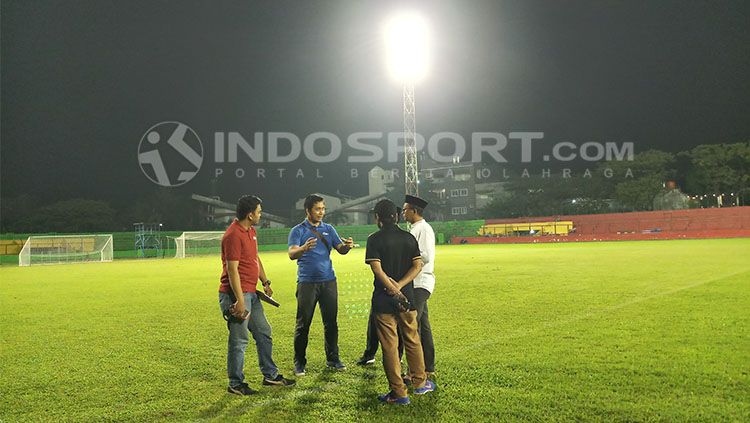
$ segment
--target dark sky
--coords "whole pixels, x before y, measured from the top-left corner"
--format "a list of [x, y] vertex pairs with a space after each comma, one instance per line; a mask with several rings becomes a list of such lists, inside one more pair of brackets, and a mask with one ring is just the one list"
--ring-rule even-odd
[[[215, 131], [237, 131], [250, 140], [254, 132], [286, 131], [304, 136], [316, 131], [330, 131], [344, 138], [355, 131], [401, 131], [401, 87], [390, 79], [385, 69], [381, 35], [384, 21], [406, 3], [429, 20], [434, 46], [429, 76], [417, 89], [417, 130], [426, 135], [447, 130], [468, 136], [474, 131], [544, 131], [546, 141], [633, 141], [636, 152], [654, 148], [675, 152], [700, 144], [741, 142], [750, 139], [750, 1], [448, 1], [426, 2], [348, 1], [274, 2], [235, 1], [1, 1], [1, 193], [4, 200], [27, 192], [50, 201], [71, 198], [92, 198], [122, 205], [157, 187], [142, 174], [137, 161], [138, 144], [147, 129], [160, 121], [183, 121], [198, 133], [207, 152], [199, 176], [176, 190], [209, 194], [214, 170], [212, 138]], [[303, 159], [284, 165], [292, 173], [301, 167], [309, 173], [304, 179], [282, 178], [255, 179], [255, 167], [280, 167], [244, 160], [237, 164], [253, 175], [244, 179], [224, 176], [216, 181], [216, 193], [230, 200], [250, 191], [286, 204], [310, 191], [366, 194], [365, 180], [342, 177], [315, 180], [309, 171], [317, 166]], [[323, 165], [323, 174], [348, 175], [348, 162]]]

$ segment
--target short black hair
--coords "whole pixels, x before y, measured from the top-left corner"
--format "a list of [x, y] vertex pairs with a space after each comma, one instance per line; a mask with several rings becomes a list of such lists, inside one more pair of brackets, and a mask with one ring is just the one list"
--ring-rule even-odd
[[319, 195], [315, 194], [309, 194], [305, 199], [304, 203], [304, 207], [307, 212], [311, 212], [311, 211], [315, 204], [319, 202], [324, 201], [324, 198]]
[[417, 215], [418, 214], [419, 216], [423, 216], [424, 210], [424, 208], [423, 208], [412, 204], [410, 205]]
[[237, 219], [241, 220], [245, 218], [249, 213], [253, 213], [262, 202], [262, 201], [259, 197], [252, 195], [246, 195], [241, 197], [238, 201], [237, 205], [236, 214]]
[[390, 225], [391, 224], [396, 224], [397, 222], [397, 215], [390, 215], [380, 216], [382, 215], [376, 213], [378, 218], [381, 223]]
[[397, 222], [399, 211], [398, 207], [389, 199], [384, 199], [377, 202], [373, 210], [373, 211], [377, 216], [380, 221], [384, 224], [393, 224]]

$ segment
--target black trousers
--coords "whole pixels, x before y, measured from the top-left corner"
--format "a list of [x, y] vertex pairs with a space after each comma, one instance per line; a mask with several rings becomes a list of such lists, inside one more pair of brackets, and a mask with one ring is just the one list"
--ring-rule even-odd
[[[425, 371], [432, 373], [435, 372], [435, 352], [434, 343], [429, 318], [429, 314], [427, 302], [431, 294], [426, 289], [420, 288], [416, 288], [414, 305], [417, 311], [417, 322], [423, 350], [425, 366]], [[367, 333], [366, 348], [363, 354], [364, 357], [374, 357], [378, 349], [378, 341], [375, 316], [371, 306], [371, 310], [369, 318]], [[399, 333], [399, 357], [403, 356], [403, 342]]]
[[417, 309], [417, 319], [419, 334], [421, 339], [424, 356], [425, 366], [425, 372], [435, 373], [435, 351], [431, 327], [429, 319], [428, 305], [427, 302], [431, 294], [428, 290], [421, 288], [415, 288], [415, 306]]
[[316, 305], [319, 304], [324, 327], [325, 351], [327, 361], [339, 362], [337, 313], [338, 309], [337, 296], [337, 284], [334, 280], [320, 283], [298, 283], [296, 292], [297, 304], [296, 322], [294, 340], [295, 364], [306, 366], [306, 349], [308, 344], [309, 332]]

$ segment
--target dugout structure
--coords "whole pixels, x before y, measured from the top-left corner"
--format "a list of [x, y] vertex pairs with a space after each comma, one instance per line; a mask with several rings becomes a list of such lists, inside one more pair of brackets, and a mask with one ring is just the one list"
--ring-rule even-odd
[[221, 253], [221, 241], [225, 231], [189, 231], [183, 233], [178, 237], [174, 238], [176, 246], [176, 258], [184, 258], [202, 255], [217, 255]]
[[573, 221], [543, 221], [541, 222], [523, 222], [487, 224], [481, 227], [477, 232], [480, 236], [500, 236], [504, 237], [513, 236], [546, 235], [566, 235], [573, 230]]
[[111, 262], [113, 258], [113, 239], [111, 234], [94, 234], [90, 235], [68, 235], [46, 236], [30, 236], [26, 241], [19, 254], [19, 266], [26, 266], [48, 264], [99, 262]]

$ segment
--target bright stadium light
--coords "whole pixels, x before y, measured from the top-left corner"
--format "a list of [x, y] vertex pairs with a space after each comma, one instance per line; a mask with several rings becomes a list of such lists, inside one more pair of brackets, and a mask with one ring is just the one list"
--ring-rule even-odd
[[405, 12], [395, 16], [387, 22], [385, 29], [386, 46], [388, 69], [392, 76], [400, 82], [417, 83], [426, 76], [429, 60], [429, 32], [426, 20], [418, 14], [411, 12]]

